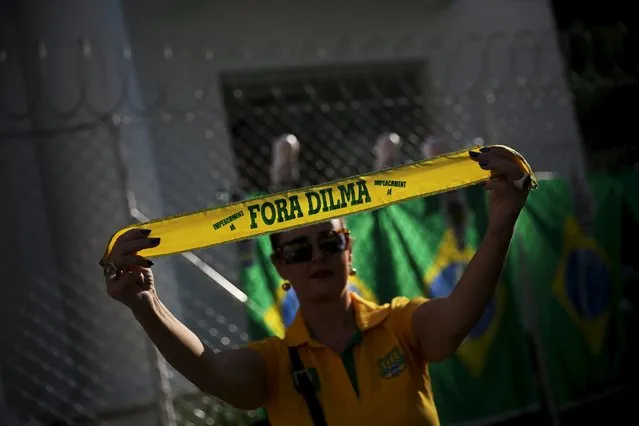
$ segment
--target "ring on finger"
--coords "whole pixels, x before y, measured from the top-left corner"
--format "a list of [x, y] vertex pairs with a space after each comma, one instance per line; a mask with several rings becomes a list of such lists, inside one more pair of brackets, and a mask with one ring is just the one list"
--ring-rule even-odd
[[104, 277], [108, 280], [113, 280], [118, 279], [122, 275], [123, 271], [122, 269], [118, 268], [114, 262], [110, 260], [103, 260], [99, 263], [103, 268], [103, 273]]

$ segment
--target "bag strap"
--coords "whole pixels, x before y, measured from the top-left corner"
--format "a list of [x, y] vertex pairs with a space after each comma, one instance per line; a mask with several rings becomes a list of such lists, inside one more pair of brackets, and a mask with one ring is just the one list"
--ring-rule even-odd
[[288, 349], [291, 362], [293, 368], [292, 375], [293, 382], [296, 388], [302, 395], [306, 402], [312, 419], [315, 426], [327, 426], [323, 410], [321, 405], [318, 399], [307, 368], [305, 369], [299, 354], [297, 347], [289, 347]]

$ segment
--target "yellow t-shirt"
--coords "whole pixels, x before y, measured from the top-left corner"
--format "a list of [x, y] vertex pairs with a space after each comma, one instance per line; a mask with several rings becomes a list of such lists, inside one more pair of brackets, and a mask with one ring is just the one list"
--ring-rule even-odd
[[283, 338], [272, 337], [247, 345], [256, 350], [264, 357], [267, 367], [269, 396], [265, 406], [271, 426], [313, 425], [305, 400], [295, 388], [292, 379], [288, 348], [296, 345], [305, 368], [309, 368], [328, 426], [348, 426], [363, 425], [372, 426], [411, 425], [439, 426], [439, 420], [433, 398], [427, 364], [422, 357], [418, 344], [412, 332], [411, 320], [414, 310], [428, 299], [422, 298], [409, 299], [404, 297], [396, 297], [389, 303], [380, 306], [365, 300], [351, 292], [358, 330], [351, 343], [341, 356], [311, 338], [303, 320], [298, 314]]

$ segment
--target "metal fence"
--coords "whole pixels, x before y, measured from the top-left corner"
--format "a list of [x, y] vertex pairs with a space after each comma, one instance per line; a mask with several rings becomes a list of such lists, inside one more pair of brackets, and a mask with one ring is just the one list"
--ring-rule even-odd
[[[517, 73], [518, 41], [505, 35], [510, 51], [502, 59], [513, 62], [510, 74], [491, 76], [489, 62], [480, 62], [463, 84], [450, 91], [447, 81], [431, 82], [428, 68], [421, 60], [259, 72], [208, 72], [217, 57], [199, 46], [183, 53], [168, 45], [148, 49], [160, 58], [153, 74], [138, 75], [134, 59], [137, 53], [129, 47], [87, 40], [47, 46], [46, 40], [30, 53], [0, 47], [0, 184], [2, 199], [0, 223], [8, 225], [0, 253], [2, 271], [9, 271], [1, 303], [3, 347], [0, 405], [8, 425], [111, 424], [222, 425], [250, 423], [253, 413], [237, 412], [211, 397], [199, 394], [164, 364], [126, 309], [106, 297], [97, 262], [112, 231], [135, 220], [186, 212], [271, 190], [275, 184], [299, 185], [312, 184], [368, 171], [376, 167], [423, 159], [425, 144], [431, 137], [454, 149], [474, 142], [507, 143], [524, 132], [530, 142], [566, 125], [553, 119], [553, 114], [571, 104], [563, 83], [533, 71], [543, 68], [543, 45], [532, 40], [526, 49], [538, 50], [527, 76]], [[224, 246], [160, 260], [155, 268], [160, 295], [170, 308], [208, 344], [217, 350], [246, 343], [242, 297], [230, 283], [241, 289], [238, 279], [240, 265], [235, 246]], [[595, 85], [625, 80], [636, 84], [635, 76], [608, 76], [592, 65], [571, 77]], [[199, 81], [197, 87], [171, 74], [170, 61], [178, 55], [197, 59], [189, 64]], [[460, 47], [458, 42], [453, 49], [439, 53], [440, 58], [452, 58]], [[298, 158], [298, 173], [292, 173], [288, 159]], [[529, 143], [526, 155], [543, 156]], [[477, 45], [488, 51], [488, 38]]]

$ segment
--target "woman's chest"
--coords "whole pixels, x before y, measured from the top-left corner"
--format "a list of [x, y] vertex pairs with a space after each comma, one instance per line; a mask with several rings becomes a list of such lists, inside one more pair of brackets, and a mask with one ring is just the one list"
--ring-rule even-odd
[[[408, 348], [403, 347], [395, 337], [379, 333], [364, 336], [361, 341], [339, 354], [321, 346], [309, 346], [300, 348], [298, 353], [313, 385], [315, 394], [323, 409], [329, 425], [348, 425], [365, 423], [370, 425], [423, 424], [433, 424], [426, 421], [423, 412], [424, 399], [420, 390], [425, 379]], [[281, 366], [278, 384], [278, 397], [269, 409], [270, 416], [273, 420], [282, 419], [297, 420], [297, 425], [310, 424], [309, 408], [299, 389], [293, 383], [290, 366]], [[286, 422], [272, 424], [295, 424]]]

